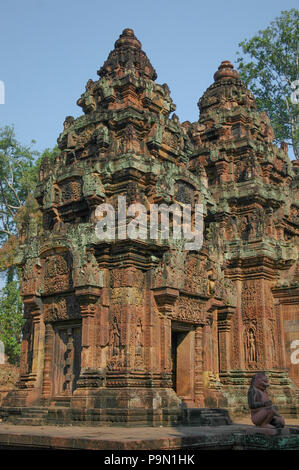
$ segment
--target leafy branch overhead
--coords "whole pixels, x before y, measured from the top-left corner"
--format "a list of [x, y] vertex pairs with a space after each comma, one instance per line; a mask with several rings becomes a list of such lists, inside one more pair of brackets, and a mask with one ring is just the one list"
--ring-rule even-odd
[[42, 160], [46, 157], [51, 160], [57, 155], [58, 148], [54, 148], [53, 150], [47, 149], [41, 154], [30, 147], [21, 145], [16, 139], [13, 127], [7, 126], [0, 129], [0, 271], [5, 270], [14, 265], [14, 255], [21, 237], [25, 226], [29, 224], [29, 221], [35, 219], [38, 223], [41, 216], [38, 206], [33, 194], [38, 178], [39, 168]]
[[19, 285], [17, 281], [11, 281], [0, 292], [0, 339], [4, 344], [5, 348], [5, 352], [8, 357], [10, 363], [17, 364], [19, 362], [22, 327], [24, 323], [24, 319], [22, 313], [23, 306], [22, 304], [22, 300], [19, 294]]
[[16, 267], [16, 254], [24, 236], [24, 230], [32, 221], [37, 226], [41, 225], [41, 213], [33, 194], [37, 182], [40, 165], [45, 156], [52, 162], [58, 152], [57, 148], [45, 150], [41, 155], [30, 147], [23, 146], [16, 139], [13, 127], [7, 126], [0, 129], [0, 270], [6, 274], [6, 284], [0, 291], [0, 339], [4, 344], [6, 354], [10, 362], [17, 364], [19, 359], [20, 351], [21, 330], [24, 322], [23, 313], [23, 306], [19, 290], [19, 281], [15, 280], [17, 272]]
[[0, 243], [7, 241], [9, 237], [17, 235], [16, 215], [25, 202], [28, 196], [36, 184], [37, 178], [37, 169], [35, 159], [38, 153], [30, 148], [20, 145], [17, 141], [12, 127], [6, 126], [0, 130]]
[[299, 92], [299, 52], [299, 10], [292, 9], [288, 11], [282, 11], [280, 16], [270, 23], [269, 27], [259, 32], [250, 39], [246, 39], [239, 44], [241, 51], [237, 52], [238, 57], [237, 61], [240, 77], [251, 90], [256, 98], [258, 109], [266, 112], [270, 119], [274, 130], [276, 143], [280, 141], [285, 141], [292, 147], [296, 158], [299, 159], [299, 132], [298, 128], [299, 120], [298, 100]]

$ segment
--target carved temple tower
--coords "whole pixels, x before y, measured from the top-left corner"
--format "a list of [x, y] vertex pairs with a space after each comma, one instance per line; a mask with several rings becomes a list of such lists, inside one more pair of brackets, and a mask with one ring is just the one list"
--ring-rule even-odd
[[219, 338], [220, 356], [225, 360], [220, 365], [220, 380], [230, 397], [243, 394], [254, 369], [267, 370], [272, 380], [272, 388], [283, 403], [291, 406], [294, 389], [290, 384], [299, 384], [299, 369], [291, 361], [292, 341], [298, 337], [299, 320], [298, 289], [298, 162], [291, 162], [288, 157], [286, 144], [282, 143], [279, 150], [273, 143], [274, 134], [266, 114], [257, 112], [254, 98], [238, 77], [238, 73], [228, 61], [223, 61], [214, 77], [215, 81], [199, 101], [200, 117], [198, 124], [193, 125], [191, 132], [196, 141], [198, 150], [192, 157], [194, 169], [200, 163], [204, 166], [207, 174], [209, 190], [216, 204], [206, 221], [207, 236], [219, 256], [223, 256], [225, 277], [234, 283], [237, 295], [236, 311], [219, 326]]
[[[20, 377], [17, 390], [6, 396], [2, 414], [17, 406], [21, 417], [25, 407], [40, 407], [44, 422], [71, 422], [77, 420], [88, 422], [172, 423], [181, 422], [184, 407], [223, 407], [240, 411], [244, 408], [249, 381], [254, 371], [266, 369], [282, 408], [289, 413], [296, 413], [296, 394], [299, 386], [298, 369], [290, 360], [292, 340], [299, 339], [298, 316], [298, 167], [289, 160], [285, 146], [279, 149], [273, 144], [273, 132], [266, 114], [257, 112], [253, 96], [246, 88], [229, 62], [223, 62], [214, 76], [215, 81], [199, 101], [200, 115], [198, 123], [180, 123], [177, 117], [167, 84], [156, 84], [156, 73], [131, 29], [125, 29], [115, 44], [115, 48], [98, 72], [99, 81], [88, 80], [86, 90], [78, 101], [84, 113], [80, 118], [66, 117], [58, 143], [61, 152], [54, 162], [43, 160], [36, 195], [42, 214], [42, 227], [29, 226], [19, 259], [23, 272], [22, 290], [26, 321], [23, 333]], [[185, 250], [182, 242], [174, 239], [128, 238], [126, 228], [131, 219], [119, 221], [119, 196], [126, 197], [126, 207], [135, 204], [149, 209], [151, 204], [202, 205], [204, 217], [204, 241], [201, 250]], [[96, 235], [97, 207], [104, 202], [115, 208], [118, 229], [115, 240], [101, 240]]]

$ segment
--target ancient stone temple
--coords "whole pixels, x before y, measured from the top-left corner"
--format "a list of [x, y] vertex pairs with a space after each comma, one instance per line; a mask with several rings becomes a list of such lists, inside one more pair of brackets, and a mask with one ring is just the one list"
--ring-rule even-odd
[[[299, 338], [298, 195], [298, 162], [289, 161], [286, 143], [277, 148], [273, 143], [273, 131], [266, 115], [257, 111], [254, 97], [244, 85], [230, 62], [224, 60], [214, 75], [214, 81], [199, 101], [199, 120], [194, 123], [178, 121], [167, 84], [156, 84], [157, 74], [131, 29], [125, 29], [98, 73], [99, 81], [89, 79], [78, 103], [84, 114], [76, 119], [68, 115], [58, 142], [61, 152], [55, 162], [43, 161], [35, 195], [42, 213], [42, 227], [29, 224], [19, 258], [23, 273], [22, 288], [26, 322], [24, 328], [18, 389], [8, 394], [1, 410], [2, 415], [14, 412], [21, 418], [30, 409], [39, 410], [44, 422], [133, 423], [163, 424], [180, 422], [185, 408], [225, 408], [233, 412], [247, 412], [247, 390], [254, 372], [265, 370], [276, 396], [275, 402], [286, 415], [298, 416], [299, 365], [294, 360], [294, 346]], [[134, 215], [120, 221], [119, 200], [129, 206], [149, 208], [153, 205], [202, 206], [204, 222], [203, 244], [200, 249], [185, 249], [184, 240], [174, 238], [128, 237], [126, 230]], [[117, 231], [114, 239], [100, 239], [95, 228], [101, 219], [97, 208], [104, 203], [115, 209]]]

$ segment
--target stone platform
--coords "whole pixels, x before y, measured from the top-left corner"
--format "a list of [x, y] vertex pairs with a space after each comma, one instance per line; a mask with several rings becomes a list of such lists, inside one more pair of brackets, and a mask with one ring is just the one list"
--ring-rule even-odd
[[181, 425], [202, 426], [219, 426], [232, 424], [228, 411], [220, 408], [177, 408], [162, 410], [133, 409], [129, 410], [113, 408], [100, 409], [88, 408], [73, 408], [65, 406], [53, 406], [51, 407], [0, 407], [0, 421], [8, 424], [21, 425], [44, 426], [52, 425], [57, 426], [128, 426], [132, 427], [149, 426], [177, 426]]
[[57, 450], [92, 450], [115, 451], [164, 451], [184, 449], [201, 450], [299, 450], [299, 426], [288, 426], [289, 435], [281, 434], [270, 436], [261, 433], [260, 429], [247, 424], [238, 423], [222, 426], [184, 426], [162, 427], [108, 427], [70, 426], [66, 427], [52, 426], [25, 426], [0, 423], [0, 449]]

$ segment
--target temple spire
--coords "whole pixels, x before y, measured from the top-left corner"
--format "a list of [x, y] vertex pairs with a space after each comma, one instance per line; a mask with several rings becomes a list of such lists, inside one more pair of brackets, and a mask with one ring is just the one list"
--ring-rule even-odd
[[198, 102], [201, 117], [204, 113], [209, 112], [213, 109], [231, 109], [240, 106], [247, 108], [250, 110], [256, 110], [256, 103], [253, 95], [240, 78], [237, 70], [235, 70], [233, 64], [227, 60], [223, 60], [214, 75], [214, 81], [210, 87], [205, 92]]
[[235, 70], [233, 65], [230, 61], [226, 60], [221, 62], [221, 64], [218, 68], [218, 69], [214, 75], [214, 80], [217, 81], [225, 79], [232, 79], [230, 78], [238, 79], [239, 77], [239, 73]]
[[136, 37], [133, 30], [129, 28], [125, 28], [119, 38], [115, 43], [115, 49], [122, 48], [132, 48], [141, 49], [141, 43]]
[[155, 80], [157, 76], [156, 72], [145, 53], [141, 48], [142, 46], [140, 41], [136, 37], [133, 30], [129, 28], [125, 28], [119, 38], [115, 43], [115, 47], [113, 51], [111, 51], [103, 66], [97, 72], [100, 77], [109, 76], [120, 78], [129, 72], [133, 72], [137, 77]]

